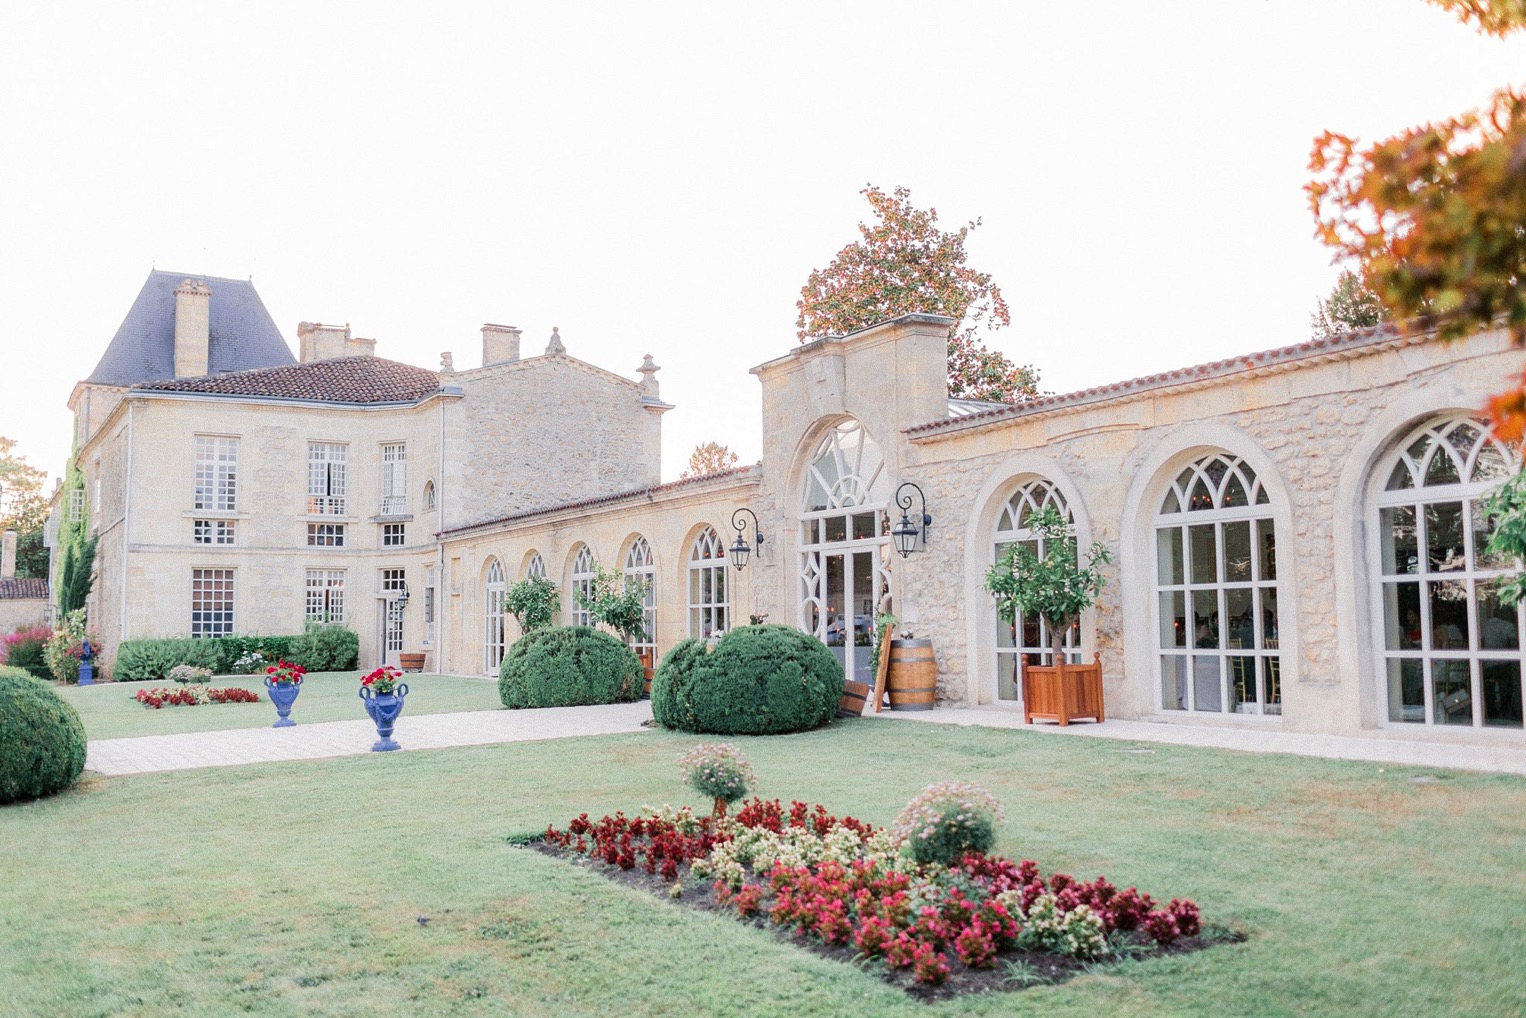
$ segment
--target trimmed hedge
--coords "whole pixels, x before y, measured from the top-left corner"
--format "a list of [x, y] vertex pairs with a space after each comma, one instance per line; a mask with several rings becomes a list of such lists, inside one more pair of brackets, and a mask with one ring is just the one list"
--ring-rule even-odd
[[508, 708], [568, 706], [636, 701], [643, 693], [644, 669], [637, 655], [618, 639], [587, 626], [542, 628], [525, 635], [513, 644], [501, 663], [499, 689], [501, 701]]
[[358, 635], [343, 625], [311, 625], [306, 633], [296, 636], [240, 635], [206, 638], [187, 637], [126, 640], [119, 645], [111, 674], [116, 681], [164, 681], [175, 666], [183, 664], [207, 668], [215, 674], [234, 673], [234, 662], [250, 651], [294, 662], [309, 671], [345, 671], [355, 669], [358, 659]]
[[842, 665], [820, 641], [793, 628], [780, 625], [756, 625], [736, 628], [721, 638], [713, 651], [707, 652], [704, 644], [690, 638], [667, 653], [655, 674], [652, 687], [653, 715], [665, 727], [696, 733], [737, 734], [776, 734], [814, 728], [832, 720], [845, 687]]
[[43, 796], [65, 789], [78, 780], [84, 768], [86, 752], [86, 734], [78, 712], [55, 693], [51, 686], [14, 667], [0, 666], [0, 804]]

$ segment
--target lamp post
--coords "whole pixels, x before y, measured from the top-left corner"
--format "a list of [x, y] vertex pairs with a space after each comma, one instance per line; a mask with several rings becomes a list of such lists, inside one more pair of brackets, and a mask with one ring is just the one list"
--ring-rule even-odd
[[[925, 546], [932, 519], [926, 512], [926, 502], [925, 495], [920, 487], [914, 483], [908, 481], [901, 484], [897, 489], [894, 501], [903, 511], [900, 520], [892, 529], [891, 533], [897, 550], [904, 560], [915, 550], [919, 537]], [[920, 525], [913, 523], [908, 514], [912, 504], [912, 497], [909, 493], [903, 494], [907, 488], [913, 489], [921, 500], [921, 516]]]
[[743, 570], [747, 564], [752, 548], [746, 541], [744, 534], [746, 524], [740, 517], [744, 513], [751, 517], [754, 529], [754, 541], [760, 554], [764, 540], [755, 512], [745, 507], [740, 507], [733, 512], [732, 523], [737, 532], [736, 540], [729, 550], [732, 563], [737, 570]]

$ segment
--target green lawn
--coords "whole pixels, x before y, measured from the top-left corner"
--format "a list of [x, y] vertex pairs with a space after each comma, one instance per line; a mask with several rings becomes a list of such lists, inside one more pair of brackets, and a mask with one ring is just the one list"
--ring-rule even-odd
[[589, 812], [695, 800], [679, 785], [676, 756], [699, 740], [661, 732], [90, 780], [53, 799], [0, 808], [0, 1015], [230, 1014], [627, 1016], [1046, 1015], [1515, 1015], [1526, 998], [1526, 780], [1456, 773], [1419, 785], [1412, 769], [1164, 746], [1139, 754], [1116, 742], [862, 718], [803, 736], [735, 739], [755, 765], [764, 794], [818, 801], [880, 824], [929, 781], [960, 778], [984, 781], [1008, 808], [1000, 851], [1063, 871], [1199, 901], [1206, 919], [1243, 931], [1249, 940], [1183, 956], [1125, 963], [1058, 985], [924, 1006], [852, 966], [827, 961], [753, 928], [646, 896], [569, 864], [505, 844], [504, 837]]
[[[261, 696], [257, 704], [211, 704], [150, 709], [132, 699], [139, 690], [156, 687], [179, 688], [171, 682], [100, 683], [85, 687], [56, 685], [55, 689], [80, 713], [89, 739], [101, 739], [269, 726], [278, 718], [260, 675], [213, 680], [212, 688], [243, 687]], [[503, 708], [493, 679], [431, 675], [407, 675], [405, 680], [409, 687], [406, 710], [411, 715]], [[358, 672], [308, 674], [290, 716], [298, 723], [366, 719], [365, 709], [358, 696]]]

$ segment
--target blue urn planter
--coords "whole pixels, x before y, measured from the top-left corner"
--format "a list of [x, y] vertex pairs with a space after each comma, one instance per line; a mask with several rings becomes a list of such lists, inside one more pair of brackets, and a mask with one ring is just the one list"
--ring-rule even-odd
[[278, 715], [278, 719], [271, 727], [294, 727], [296, 723], [289, 718], [292, 706], [301, 688], [300, 683], [291, 683], [285, 684], [277, 683], [266, 677], [265, 682], [271, 701], [275, 705]]
[[396, 750], [402, 748], [391, 736], [397, 719], [404, 707], [404, 700], [408, 692], [407, 684], [399, 684], [392, 693], [377, 693], [367, 686], [362, 686], [359, 691], [367, 712], [375, 724], [380, 739], [372, 746], [372, 751], [381, 752]]

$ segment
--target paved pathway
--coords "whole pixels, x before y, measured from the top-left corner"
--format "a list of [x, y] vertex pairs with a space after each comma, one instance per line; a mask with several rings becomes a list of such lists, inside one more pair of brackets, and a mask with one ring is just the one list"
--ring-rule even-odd
[[1050, 722], [1025, 725], [1020, 712], [997, 709], [967, 708], [942, 708], [926, 712], [884, 711], [878, 717], [920, 722], [1022, 729], [1048, 734], [1197, 746], [1261, 753], [1277, 753], [1435, 768], [1456, 769], [1526, 775], [1526, 747], [1519, 745], [1468, 745], [1379, 734], [1359, 736], [1315, 735], [1254, 728], [1147, 721], [1109, 720], [1102, 725], [1079, 721], [1063, 728]]
[[[354, 755], [368, 752], [377, 738], [374, 725], [368, 719], [304, 724], [285, 729], [255, 728], [89, 741], [86, 769], [112, 775]], [[498, 710], [403, 716], [394, 734], [403, 751], [646, 731], [640, 723], [651, 716], [649, 701], [639, 703], [513, 711]]]

